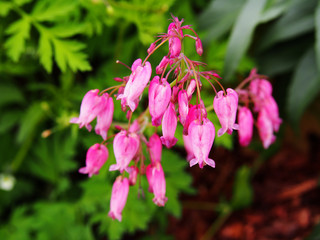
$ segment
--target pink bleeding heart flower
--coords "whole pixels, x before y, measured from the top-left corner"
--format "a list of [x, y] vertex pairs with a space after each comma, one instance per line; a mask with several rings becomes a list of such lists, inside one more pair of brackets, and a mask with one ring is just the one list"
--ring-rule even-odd
[[149, 108], [150, 114], [152, 118], [152, 125], [156, 126], [160, 126], [161, 124], [161, 120], [164, 113], [165, 112], [170, 101], [171, 95], [171, 88], [169, 83], [163, 77], [162, 82], [163, 83], [159, 83], [159, 76], [155, 76], [151, 82], [150, 84], [149, 91]]
[[228, 88], [226, 91], [226, 95], [225, 97], [223, 91], [219, 91], [217, 95], [215, 96], [213, 104], [216, 113], [221, 125], [221, 129], [219, 129], [218, 133], [218, 137], [219, 136], [223, 135], [226, 131], [229, 135], [230, 134], [234, 131], [232, 130], [238, 130], [238, 124], [235, 124], [237, 108], [238, 106], [238, 94], [232, 89]]
[[113, 98], [111, 97], [106, 93], [101, 96], [101, 104], [103, 107], [99, 114], [97, 116], [97, 123], [95, 129], [96, 134], [101, 135], [104, 140], [108, 139], [107, 138], [107, 132], [109, 129], [111, 125], [113, 117], [114, 109], [114, 107]]
[[186, 158], [188, 162], [192, 159], [195, 158], [193, 151], [193, 148], [191, 140], [189, 136], [188, 135], [184, 135], [183, 133], [182, 137], [183, 135], [184, 146], [187, 153], [187, 157]]
[[86, 167], [83, 167], [79, 169], [79, 173], [86, 174], [91, 178], [93, 174], [97, 174], [108, 158], [109, 155], [108, 150], [103, 144], [99, 144], [97, 143], [90, 147], [87, 152], [86, 159]]
[[265, 98], [263, 102], [263, 107], [266, 111], [267, 114], [272, 122], [274, 132], [278, 132], [280, 126], [282, 122], [282, 120], [283, 119], [279, 118], [279, 111], [278, 106], [276, 102], [272, 96], [269, 96]]
[[174, 137], [177, 125], [177, 118], [176, 113], [174, 108], [174, 104], [170, 102], [170, 103], [166, 111], [163, 116], [162, 125], [162, 130], [163, 136], [160, 138], [162, 143], [163, 144], [168, 148], [170, 148], [175, 145], [178, 139]]
[[127, 131], [123, 130], [117, 134], [114, 139], [113, 145], [114, 153], [116, 160], [117, 163], [110, 166], [109, 171], [120, 170], [121, 173], [127, 168], [130, 162], [135, 156], [139, 148], [140, 141], [138, 135], [135, 133], [128, 133]]
[[194, 79], [192, 79], [189, 84], [187, 89], [187, 93], [189, 100], [191, 99], [196, 87], [196, 80]]
[[257, 121], [257, 126], [259, 133], [260, 138], [263, 143], [264, 148], [266, 149], [274, 142], [276, 138], [273, 134], [273, 126], [272, 121], [269, 117], [267, 111], [264, 109], [262, 109], [259, 113]]
[[215, 129], [213, 124], [209, 120], [205, 118], [202, 124], [197, 120], [194, 121], [190, 124], [188, 132], [188, 137], [189, 137], [191, 141], [191, 145], [193, 150], [194, 158], [190, 160], [190, 167], [191, 167], [198, 163], [200, 168], [202, 168], [206, 164], [214, 168], [215, 168], [215, 163], [213, 159], [208, 158], [210, 151], [214, 141], [215, 135]]
[[196, 49], [197, 53], [201, 56], [203, 53], [203, 49], [202, 44], [200, 38], [197, 38], [195, 43], [196, 47]]
[[162, 143], [159, 136], [155, 133], [150, 137], [149, 141], [147, 145], [148, 146], [150, 155], [151, 163], [154, 164], [161, 161], [162, 151]]
[[151, 43], [151, 44], [147, 50], [148, 55], [149, 54], [154, 50], [156, 46], [155, 42]]
[[147, 166], [146, 172], [148, 181], [149, 183], [149, 191], [153, 193], [154, 195], [153, 201], [156, 205], [160, 206], [164, 206], [167, 200], [168, 200], [166, 196], [165, 197], [166, 189], [166, 185], [164, 173], [161, 165], [158, 161], [155, 165], [151, 165]]
[[253, 117], [251, 111], [246, 107], [240, 107], [239, 110], [238, 115], [239, 131], [238, 129], [239, 138], [239, 142], [241, 146], [248, 146], [250, 143], [252, 138], [253, 132]]
[[129, 166], [131, 167], [127, 167], [126, 170], [129, 174], [129, 185], [132, 186], [136, 184], [137, 176], [139, 172], [139, 169], [135, 166]]
[[162, 74], [162, 73], [164, 70], [166, 66], [169, 62], [169, 60], [167, 56], [164, 56], [160, 63], [159, 64], [156, 68], [156, 74]]
[[123, 109], [128, 105], [132, 112], [136, 109], [139, 101], [139, 98], [150, 79], [152, 71], [150, 62], [146, 62], [144, 66], [141, 65], [142, 61], [141, 59], [137, 59], [133, 64], [131, 68], [132, 72], [126, 85], [123, 94], [119, 94], [116, 100], [121, 99], [121, 104]]
[[207, 113], [204, 105], [202, 100], [201, 99], [201, 104], [196, 105], [192, 106], [189, 107], [188, 115], [187, 116], [184, 126], [183, 133], [184, 135], [188, 135], [188, 130], [189, 126], [193, 121], [197, 119], [205, 118], [207, 117]]
[[112, 218], [112, 219], [116, 219], [121, 222], [122, 218], [122, 211], [126, 203], [129, 190], [129, 182], [127, 178], [123, 178], [122, 176], [119, 176], [115, 181], [112, 188], [112, 191], [110, 203], [110, 210], [108, 214], [108, 216]]
[[174, 58], [179, 56], [181, 51], [181, 41], [178, 35], [178, 30], [181, 36], [183, 35], [181, 29], [180, 32], [177, 28], [175, 23], [170, 23], [168, 28], [169, 42], [169, 52], [170, 58]]
[[251, 81], [249, 87], [249, 91], [253, 94], [260, 99], [263, 99], [267, 97], [271, 96], [272, 92], [272, 86], [270, 82], [264, 79], [255, 79]]
[[178, 105], [179, 115], [179, 119], [182, 125], [184, 125], [188, 114], [189, 108], [189, 101], [187, 92], [185, 90], [181, 90], [178, 95]]
[[79, 124], [80, 129], [84, 126], [89, 130], [87, 131], [91, 131], [92, 127], [90, 124], [96, 117], [100, 112], [102, 108], [101, 103], [100, 105], [101, 99], [98, 94], [100, 90], [96, 89], [95, 90], [91, 90], [87, 92], [83, 98], [80, 109], [80, 114], [78, 118], [72, 118], [69, 123], [74, 123]]

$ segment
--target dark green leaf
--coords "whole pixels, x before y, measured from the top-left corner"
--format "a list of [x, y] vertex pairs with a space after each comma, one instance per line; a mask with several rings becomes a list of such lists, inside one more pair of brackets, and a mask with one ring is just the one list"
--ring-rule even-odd
[[247, 207], [252, 203], [253, 199], [253, 191], [251, 183], [251, 169], [246, 166], [242, 166], [237, 170], [234, 182], [233, 189], [233, 193], [231, 203], [233, 209], [239, 209]]
[[4, 84], [0, 84], [0, 107], [1, 107], [8, 104], [15, 103], [22, 103], [25, 101], [24, 97], [21, 92], [16, 86], [12, 85]]
[[316, 58], [318, 71], [320, 71], [320, 2], [319, 0], [315, 14], [315, 18], [316, 36], [315, 40]]
[[286, 40], [304, 34], [313, 30], [314, 28], [314, 9], [316, 5], [316, 1], [314, 0], [307, 1], [301, 0], [296, 0], [291, 3], [289, 10], [285, 12], [285, 14], [268, 29], [264, 33], [259, 42], [258, 51], [262, 51], [274, 44], [280, 41]]
[[317, 94], [320, 88], [320, 77], [317, 68], [314, 49], [310, 48], [304, 55], [300, 61], [295, 72], [291, 83], [289, 87], [289, 90], [287, 102], [287, 110], [289, 117], [293, 123], [298, 124], [299, 120], [307, 106], [308, 106]]
[[266, 3], [267, 7], [263, 12], [260, 19], [260, 23], [262, 23], [267, 22], [276, 18], [283, 14], [286, 11], [290, 4], [291, 0], [282, 0], [278, 1], [270, 0]]
[[9, 111], [11, 112], [6, 112], [1, 115], [0, 118], [0, 134], [5, 132], [9, 130], [15, 125], [18, 123], [21, 117], [22, 113], [19, 111]]
[[255, 27], [259, 23], [261, 12], [264, 7], [266, 0], [247, 0], [247, 1], [241, 10], [240, 14], [237, 19], [236, 24], [234, 25], [228, 45], [227, 52], [225, 58], [225, 64], [223, 73], [226, 80], [230, 80], [234, 73], [240, 61], [246, 52], [252, 39], [252, 37]]

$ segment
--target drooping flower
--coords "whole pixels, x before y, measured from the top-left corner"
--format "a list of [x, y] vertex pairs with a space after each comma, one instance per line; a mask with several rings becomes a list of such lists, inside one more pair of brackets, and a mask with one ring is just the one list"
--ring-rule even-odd
[[196, 87], [196, 81], [195, 79], [191, 79], [191, 80], [188, 86], [187, 91], [188, 98], [189, 100], [191, 99]]
[[116, 219], [121, 222], [122, 218], [122, 211], [126, 203], [129, 190], [129, 182], [127, 178], [123, 178], [122, 176], [119, 176], [115, 181], [112, 188], [111, 200], [110, 201], [110, 210], [108, 214], [112, 219]]
[[193, 150], [194, 158], [190, 160], [190, 167], [191, 167], [198, 163], [200, 168], [202, 168], [206, 164], [214, 168], [215, 167], [215, 163], [213, 159], [208, 158], [210, 151], [214, 141], [215, 135], [215, 130], [214, 126], [211, 121], [205, 118], [202, 124], [197, 120], [193, 121], [190, 125], [188, 131], [188, 136], [191, 141], [191, 145]]
[[122, 173], [128, 166], [131, 160], [133, 159], [137, 152], [139, 147], [140, 141], [138, 135], [135, 133], [128, 133], [127, 131], [123, 130], [117, 134], [114, 139], [113, 145], [114, 153], [116, 160], [117, 163], [110, 166], [109, 171], [119, 170]]
[[263, 143], [264, 148], [266, 149], [274, 142], [276, 138], [273, 134], [273, 126], [272, 121], [269, 117], [267, 111], [264, 109], [263, 109], [259, 112], [257, 122], [257, 126], [259, 133], [260, 138]]
[[153, 201], [156, 205], [160, 206], [164, 206], [167, 200], [167, 197], [165, 196], [166, 190], [166, 185], [164, 173], [161, 165], [160, 162], [155, 163], [157, 164], [147, 166], [146, 173], [147, 173], [147, 177], [149, 184], [149, 191], [153, 193], [154, 195]]
[[283, 119], [279, 118], [279, 111], [278, 106], [276, 102], [272, 96], [269, 96], [264, 99], [263, 107], [266, 111], [267, 114], [272, 122], [273, 128], [273, 129], [276, 133], [278, 131], [280, 126], [282, 122], [282, 120]]
[[264, 79], [255, 79], [251, 81], [249, 87], [249, 91], [256, 96], [261, 99], [263, 99], [272, 95], [272, 86], [270, 82]]
[[162, 151], [162, 143], [159, 136], [155, 133], [149, 138], [149, 141], [147, 145], [149, 150], [150, 155], [151, 163], [154, 164], [161, 161]]
[[179, 32], [182, 37], [182, 32], [181, 30], [177, 28], [176, 23], [170, 23], [168, 28], [169, 42], [169, 52], [170, 58], [174, 58], [179, 56], [181, 51], [181, 41], [179, 37], [178, 32]]
[[189, 136], [190, 135], [184, 135], [183, 133], [182, 137], [183, 135], [184, 146], [187, 153], [187, 155], [186, 159], [188, 162], [192, 159], [195, 158], [193, 151], [193, 148], [191, 140]]
[[253, 132], [253, 117], [251, 111], [246, 107], [240, 107], [239, 110], [238, 115], [239, 131], [238, 129], [239, 138], [239, 142], [241, 146], [248, 146], [250, 143], [252, 138]]
[[78, 118], [72, 118], [69, 123], [74, 123], [79, 124], [80, 129], [84, 126], [89, 130], [87, 131], [91, 131], [92, 127], [90, 124], [97, 116], [100, 112], [102, 108], [102, 107], [101, 103], [100, 105], [101, 99], [98, 94], [100, 90], [96, 89], [95, 90], [91, 90], [87, 92], [83, 98], [80, 109], [80, 114]]
[[203, 54], [203, 50], [202, 45], [200, 38], [197, 38], [195, 44], [196, 45], [196, 49], [197, 53], [201, 56]]
[[166, 111], [163, 116], [162, 125], [162, 130], [163, 136], [160, 138], [162, 143], [163, 144], [168, 148], [170, 148], [175, 145], [178, 139], [174, 137], [177, 125], [177, 118], [176, 113], [174, 108], [174, 104], [170, 102], [170, 103]]
[[161, 73], [165, 70], [164, 69], [169, 62], [169, 60], [167, 56], [166, 57], [165, 55], [159, 64], [156, 68], [156, 74], [163, 74]]
[[126, 84], [123, 94], [119, 94], [116, 100], [121, 99], [121, 104], [124, 109], [126, 107], [124, 106], [129, 106], [132, 112], [136, 109], [139, 101], [139, 98], [150, 79], [152, 71], [150, 62], [146, 62], [144, 66], [140, 65], [142, 64], [142, 60], [141, 59], [137, 59], [133, 64], [131, 68], [132, 72]]
[[150, 84], [149, 91], [149, 108], [150, 114], [152, 118], [152, 125], [157, 126], [161, 125], [161, 120], [164, 113], [165, 112], [170, 101], [171, 95], [171, 89], [170, 84], [165, 80], [167, 79], [162, 79], [162, 83], [159, 83], [159, 76], [155, 76], [151, 82]]
[[97, 116], [97, 123], [95, 129], [96, 134], [101, 135], [104, 140], [108, 139], [107, 138], [107, 133], [111, 125], [113, 117], [114, 109], [114, 107], [113, 98], [111, 97], [106, 93], [101, 96], [101, 104], [103, 107], [99, 114]]
[[86, 159], [86, 167], [79, 168], [79, 172], [83, 174], [88, 174], [89, 177], [92, 177], [93, 174], [97, 174], [108, 158], [109, 155], [108, 150], [103, 144], [99, 144], [97, 143], [90, 147], [87, 152]]
[[221, 129], [218, 130], [218, 136], [219, 136], [223, 135], [226, 131], [230, 135], [233, 131], [238, 129], [238, 124], [235, 124], [237, 108], [238, 106], [238, 94], [232, 89], [228, 88], [226, 91], [226, 95], [225, 97], [223, 91], [219, 91], [217, 95], [215, 96], [213, 104], [216, 113], [221, 125]]
[[187, 93], [185, 90], [181, 90], [178, 95], [178, 105], [179, 115], [179, 119], [182, 125], [184, 125], [187, 117], [188, 116], [189, 106], [189, 101]]
[[197, 105], [192, 106], [192, 104], [189, 108], [188, 114], [186, 120], [184, 124], [183, 134], [186, 135], [188, 135], [188, 130], [189, 126], [193, 121], [197, 119], [205, 118], [207, 117], [207, 113], [204, 105], [202, 100], [201, 99], [201, 103]]
[[129, 166], [131, 167], [127, 167], [126, 170], [129, 174], [129, 185], [132, 186], [136, 184], [137, 177], [139, 170], [136, 166]]

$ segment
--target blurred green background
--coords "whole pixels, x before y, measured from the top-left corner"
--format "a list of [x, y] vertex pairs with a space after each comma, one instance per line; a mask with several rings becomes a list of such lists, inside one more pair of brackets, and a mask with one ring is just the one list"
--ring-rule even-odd
[[[253, 67], [257, 67], [259, 73], [269, 76], [274, 86], [274, 95], [279, 104], [280, 115], [284, 120], [284, 125], [290, 125], [299, 135], [299, 124], [304, 112], [318, 96], [320, 87], [320, 2], [315, 0], [214, 0], [210, 1], [140, 0], [125, 1], [105, 0], [0, 0], [0, 204], [0, 239], [127, 239], [140, 230], [141, 239], [171, 239], [166, 230], [168, 214], [180, 218], [182, 207], [179, 197], [181, 193], [196, 194], [197, 190], [191, 187], [192, 177], [186, 172], [187, 166], [182, 149], [183, 144], [180, 137], [178, 147], [171, 151], [165, 150], [163, 154], [163, 166], [166, 176], [168, 202], [164, 208], [159, 208], [152, 203], [152, 194], [147, 193], [147, 180], [142, 181], [145, 197], [138, 197], [140, 190], [138, 186], [131, 188], [121, 224], [107, 217], [112, 184], [116, 175], [107, 170], [115, 160], [109, 144], [110, 157], [100, 174], [89, 179], [76, 171], [84, 165], [86, 150], [101, 138], [69, 124], [70, 118], [78, 115], [81, 99], [88, 90], [97, 88], [101, 90], [115, 84], [113, 78], [127, 76], [129, 71], [114, 61], [119, 60], [129, 65], [137, 58], [146, 56], [146, 50], [159, 33], [165, 32], [172, 14], [185, 20], [185, 24], [192, 25], [203, 41], [204, 53], [201, 58], [196, 56], [194, 42], [188, 40], [185, 46], [185, 54], [191, 58], [198, 58], [222, 76], [224, 86], [235, 86], [246, 77]], [[249, 206], [253, 200], [250, 182], [251, 169], [244, 166], [237, 169], [233, 195], [229, 204], [223, 203], [220, 209], [237, 209]], [[226, 137], [216, 140], [215, 145], [233, 149], [233, 137]], [[155, 67], [167, 51], [163, 50], [149, 58]], [[281, 129], [277, 142], [267, 154], [272, 154], [281, 144], [284, 133]], [[115, 121], [121, 121], [125, 119], [116, 100]], [[204, 100], [210, 104], [213, 98], [209, 91]], [[260, 152], [261, 147], [254, 143], [251, 147]], [[319, 119], [319, 108], [312, 113]], [[149, 237], [151, 226], [158, 226], [152, 230], [153, 237]]]

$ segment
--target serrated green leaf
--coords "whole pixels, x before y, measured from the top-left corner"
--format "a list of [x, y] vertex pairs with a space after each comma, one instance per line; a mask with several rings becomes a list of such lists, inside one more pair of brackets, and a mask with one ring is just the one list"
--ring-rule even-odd
[[52, 69], [52, 46], [50, 40], [50, 39], [45, 32], [41, 32], [39, 42], [38, 52], [40, 59], [40, 63], [43, 65], [47, 72], [51, 73]]
[[55, 59], [58, 65], [62, 72], [65, 72], [68, 66], [70, 67], [73, 72], [74, 70], [74, 72], [78, 70], [83, 71], [87, 71], [91, 70], [91, 67], [88, 61], [86, 60], [87, 56], [85, 53], [81, 52], [85, 47], [85, 45], [84, 44], [77, 41], [54, 39], [52, 39], [55, 51]]
[[236, 210], [241, 209], [247, 207], [252, 203], [253, 199], [253, 190], [250, 180], [251, 182], [251, 169], [246, 166], [242, 166], [237, 170], [234, 182], [232, 199], [231, 202], [232, 208]]
[[59, 38], [64, 38], [71, 37], [77, 34], [84, 33], [87, 29], [87, 24], [83, 23], [70, 23], [66, 25], [65, 24], [57, 25], [49, 29], [50, 31], [50, 33]]
[[19, 88], [18, 89], [15, 85], [7, 84], [0, 84], [0, 107], [4, 106], [8, 104], [17, 103], [22, 103], [25, 101], [24, 97], [21, 92]]
[[22, 17], [22, 18], [16, 21], [10, 25], [6, 31], [7, 35], [11, 35], [6, 41], [4, 45], [7, 50], [7, 54], [13, 61], [17, 62], [24, 51], [25, 49], [25, 42], [30, 36], [30, 26], [31, 28], [30, 19], [27, 17]]
[[293, 123], [297, 125], [303, 113], [306, 108], [311, 102], [320, 90], [320, 77], [319, 72], [317, 68], [314, 49], [312, 47], [304, 54], [299, 63], [297, 67], [290, 85], [289, 90], [287, 102], [287, 110], [289, 117]]
[[290, 7], [280, 19], [273, 24], [270, 28], [266, 30], [258, 43], [259, 44], [257, 48], [258, 51], [261, 52], [277, 42], [292, 38], [304, 34], [313, 30], [314, 28], [314, 9], [316, 6], [316, 0], [305, 1], [303, 0], [296, 0], [292, 2]]
[[62, 0], [48, 1], [42, 0], [44, 1], [38, 1], [31, 14], [33, 18], [34, 18], [38, 21], [55, 21], [60, 18], [59, 17], [63, 16], [67, 16], [71, 13], [70, 12], [74, 11], [77, 6], [78, 2], [79, 1], [70, 1]]
[[233, 28], [230, 39], [228, 45], [227, 52], [225, 58], [225, 64], [223, 73], [226, 80], [230, 80], [234, 73], [241, 59], [246, 52], [252, 39], [252, 37], [255, 27], [259, 23], [261, 12], [264, 7], [266, 0], [247, 0], [240, 13], [238, 17], [235, 25]]
[[0, 2], [0, 16], [4, 17], [7, 16], [10, 11], [12, 7], [12, 4], [9, 2]]
[[316, 35], [315, 40], [316, 58], [318, 71], [320, 71], [320, 1], [319, 1], [316, 9], [315, 16], [315, 25]]

